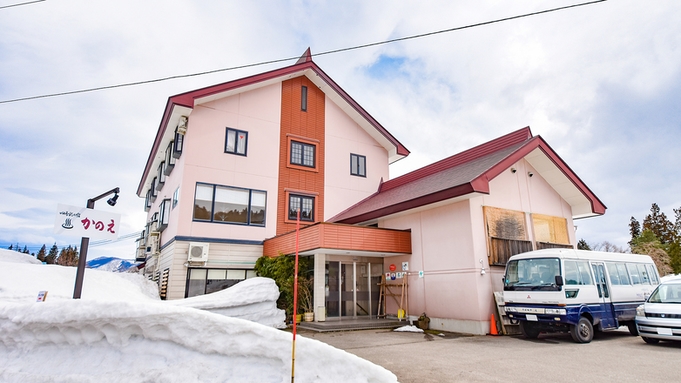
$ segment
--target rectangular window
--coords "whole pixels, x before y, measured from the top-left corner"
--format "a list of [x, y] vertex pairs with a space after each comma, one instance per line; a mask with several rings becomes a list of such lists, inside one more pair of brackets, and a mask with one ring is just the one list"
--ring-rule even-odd
[[307, 111], [307, 101], [308, 89], [306, 86], [302, 86], [301, 91], [301, 110], [303, 111]]
[[145, 206], [144, 211], [147, 212], [150, 210], [152, 202], [151, 199], [151, 190], [150, 188], [147, 192], [145, 200]]
[[351, 166], [351, 175], [366, 177], [366, 158], [367, 157], [355, 154], [350, 154]]
[[185, 297], [189, 297], [207, 294], [220, 291], [230, 287], [248, 278], [256, 277], [254, 270], [234, 269], [220, 269], [190, 268], [188, 271], [186, 291]]
[[174, 146], [172, 154], [174, 158], [180, 158], [181, 154], [182, 154], [183, 148], [184, 134], [181, 133], [176, 129], [174, 141]]
[[212, 216], [213, 187], [213, 185], [201, 184], [197, 183], [196, 187], [194, 213], [194, 220], [201, 220], [210, 221]]
[[266, 204], [266, 192], [242, 188], [208, 184], [197, 183], [196, 189], [194, 209], [194, 220], [202, 221], [261, 226], [265, 226]]
[[297, 220], [297, 212], [300, 208], [300, 220], [303, 221], [314, 222], [314, 197], [293, 194], [289, 194], [289, 220]]
[[627, 263], [626, 265], [629, 272], [630, 278], [633, 285], [643, 284], [642, 279], [643, 278], [639, 275], [639, 271], [636, 264], [631, 263]]
[[168, 146], [165, 153], [165, 164], [166, 162], [164, 173], [166, 175], [170, 175], [175, 165], [176, 159], [173, 155], [173, 151], [174, 141], [171, 141]]
[[177, 187], [174, 192], [173, 194], [172, 201], [172, 208], [175, 208], [177, 205], [179, 201], [179, 187]]
[[169, 223], [170, 208], [170, 204], [171, 200], [169, 199], [164, 199], [160, 205], [159, 210], [159, 218], [158, 227], [159, 231], [163, 231], [167, 227]]
[[296, 141], [291, 141], [291, 156], [290, 160], [291, 164], [313, 168], [315, 167], [315, 146], [313, 145], [300, 142]]
[[155, 178], [153, 179], [150, 187], [151, 191], [151, 200], [153, 203], [158, 195], [158, 191], [157, 182], [158, 182], [157, 177], [153, 177]]
[[162, 189], [165, 183], [166, 176], [165, 171], [165, 161], [163, 161], [159, 164], [158, 171], [158, 190]]
[[248, 218], [249, 190], [218, 186], [216, 186], [215, 191], [214, 210], [213, 221], [248, 224]]
[[244, 131], [237, 130], [229, 128], [226, 128], [225, 153], [237, 154], [238, 155], [246, 156], [247, 146], [248, 133]]
[[564, 260], [564, 279], [566, 285], [591, 285], [593, 284], [591, 276], [591, 273], [589, 269], [589, 265], [587, 261], [574, 261]]

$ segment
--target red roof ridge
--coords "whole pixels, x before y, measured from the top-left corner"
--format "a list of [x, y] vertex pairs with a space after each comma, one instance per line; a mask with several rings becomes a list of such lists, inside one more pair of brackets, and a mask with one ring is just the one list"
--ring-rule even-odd
[[299, 59], [296, 63], [296, 65], [299, 64], [312, 61], [312, 56], [310, 47], [307, 48], [307, 49]]
[[411, 172], [385, 182], [380, 184], [379, 191], [383, 192], [409, 183], [414, 181], [437, 173], [443, 170], [455, 167], [469, 162], [484, 156], [498, 151], [507, 147], [528, 141], [533, 137], [529, 126], [523, 128], [482, 144], [438, 161]]

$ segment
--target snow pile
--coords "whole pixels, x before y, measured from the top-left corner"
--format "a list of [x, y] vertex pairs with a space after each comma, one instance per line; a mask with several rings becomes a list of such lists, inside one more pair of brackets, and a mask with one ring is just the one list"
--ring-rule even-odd
[[170, 301], [166, 303], [178, 306], [189, 307], [210, 311], [217, 314], [254, 321], [258, 323], [277, 328], [286, 328], [285, 322], [286, 316], [284, 311], [277, 308], [276, 302], [280, 293], [276, 284], [273, 279], [257, 277], [245, 280], [227, 289], [209, 294], [178, 300]]
[[[40, 291], [48, 291], [47, 300], [71, 300], [73, 296], [77, 268], [52, 265], [13, 262], [8, 253], [14, 253], [7, 250], [0, 252], [0, 301], [29, 302], [35, 302]], [[86, 300], [126, 301], [134, 300], [139, 301], [148, 301], [159, 300], [157, 285], [138, 274], [122, 274], [90, 269], [85, 269], [81, 299]], [[29, 254], [17, 254], [32, 258]], [[6, 263], [6, 259], [10, 259], [10, 263]]]
[[404, 326], [394, 329], [394, 331], [399, 332], [409, 332], [422, 333], [425, 331], [413, 325], [407, 325], [405, 326]]
[[[75, 278], [75, 268], [50, 265], [36, 265], [17, 262], [8, 263], [4, 253], [0, 253], [0, 382], [233, 382], [289, 382], [291, 378], [291, 363], [292, 337], [290, 333], [242, 319], [223, 316], [206, 310], [237, 309], [238, 302], [247, 306], [261, 293], [272, 300], [271, 284], [267, 279], [257, 278], [251, 282], [245, 281], [218, 295], [215, 303], [206, 295], [181, 304], [162, 301], [146, 293], [145, 288], [150, 283], [136, 275], [86, 270], [81, 300], [71, 300]], [[397, 382], [395, 375], [383, 368], [358, 357], [320, 342], [299, 336], [296, 343], [295, 378], [296, 382]], [[40, 290], [50, 291], [45, 302], [35, 302]], [[239, 286], [241, 291], [231, 297], [229, 291]]]
[[43, 263], [37, 259], [29, 254], [22, 253], [11, 250], [4, 249], [0, 249], [0, 261], [10, 263], [18, 263], [39, 264]]

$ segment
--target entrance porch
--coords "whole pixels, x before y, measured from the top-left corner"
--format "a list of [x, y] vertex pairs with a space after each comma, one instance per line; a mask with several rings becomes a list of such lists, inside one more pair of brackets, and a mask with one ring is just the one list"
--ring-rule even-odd
[[[411, 232], [407, 230], [397, 230], [329, 223], [319, 223], [302, 228], [299, 233], [298, 256], [313, 258], [313, 279], [314, 322], [358, 320], [377, 320], [379, 311], [380, 284], [384, 269], [384, 258], [411, 253]], [[296, 232], [290, 232], [264, 241], [263, 254], [267, 256], [290, 255], [296, 252]]]

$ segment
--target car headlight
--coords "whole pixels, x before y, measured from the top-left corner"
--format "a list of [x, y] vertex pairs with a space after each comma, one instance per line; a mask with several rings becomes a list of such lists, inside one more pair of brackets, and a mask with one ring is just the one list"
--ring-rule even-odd
[[645, 316], [645, 306], [643, 305], [639, 305], [636, 309], [636, 316], [646, 317]]
[[545, 310], [545, 314], [558, 315], [566, 315], [566, 309], [552, 309], [548, 308], [546, 309]]

